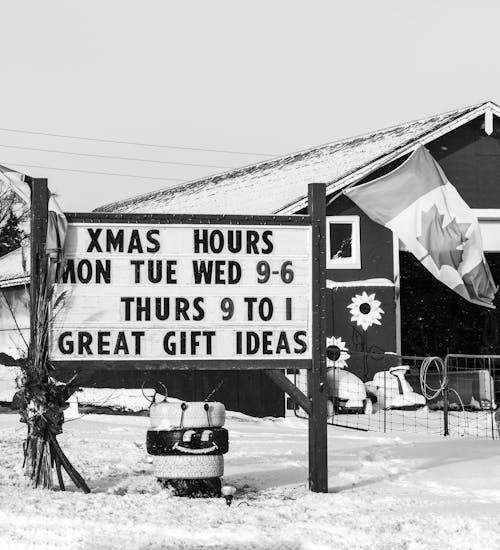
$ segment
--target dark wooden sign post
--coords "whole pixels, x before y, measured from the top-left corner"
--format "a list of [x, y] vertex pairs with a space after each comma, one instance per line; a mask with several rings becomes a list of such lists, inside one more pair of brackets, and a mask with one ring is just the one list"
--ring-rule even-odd
[[37, 324], [35, 321], [37, 316], [39, 289], [41, 287], [43, 275], [42, 270], [45, 266], [43, 259], [45, 252], [47, 227], [48, 213], [48, 194], [47, 179], [26, 178], [27, 183], [29, 183], [31, 188], [31, 215], [30, 219], [31, 229], [30, 274], [30, 355], [33, 356], [33, 343], [37, 341]]
[[308, 210], [312, 226], [312, 303], [313, 307], [312, 316], [312, 363], [311, 368], [308, 372], [308, 395], [311, 405], [311, 409], [309, 413], [309, 488], [315, 492], [328, 492], [327, 465], [327, 402], [326, 379], [326, 240], [325, 236], [326, 228], [326, 190], [324, 185], [318, 184], [309, 185]]
[[[165, 355], [165, 359], [154, 355], [149, 358], [132, 359], [114, 355], [75, 357], [67, 361], [61, 353], [70, 351], [60, 349], [50, 360], [58, 372], [89, 370], [120, 369], [149, 370], [153, 369], [178, 370], [216, 370], [261, 369], [309, 414], [309, 488], [315, 492], [327, 492], [327, 402], [326, 379], [326, 267], [325, 236], [326, 186], [322, 184], [309, 184], [309, 215], [277, 216], [221, 215], [113, 214], [92, 213], [88, 214], [67, 214], [68, 222], [77, 228], [82, 226], [95, 227], [93, 234], [95, 238], [99, 227], [106, 225], [114, 227], [131, 225], [172, 226], [172, 231], [184, 231], [184, 227], [195, 227], [226, 226], [234, 229], [245, 228], [265, 230], [266, 226], [272, 226], [277, 234], [281, 227], [310, 227], [310, 268], [307, 272], [311, 294], [301, 298], [311, 304], [308, 341], [310, 349], [306, 359], [296, 355], [286, 359], [281, 356], [254, 359], [246, 357], [204, 359]], [[31, 334], [32, 342], [36, 341], [35, 326], [37, 290], [41, 284], [39, 268], [45, 249], [45, 239], [47, 223], [47, 204], [48, 196], [46, 180], [28, 180], [32, 186], [31, 279]], [[308, 372], [308, 396], [304, 395], [284, 374], [284, 369], [302, 369]], [[280, 277], [279, 271], [271, 270], [269, 263], [263, 260], [258, 263], [267, 270], [263, 277]], [[151, 250], [157, 242], [153, 236], [158, 230], [152, 229], [149, 234]], [[304, 345], [306, 332], [302, 331], [296, 344]], [[295, 254], [304, 258], [307, 251], [297, 250]], [[86, 347], [92, 333], [86, 332]], [[108, 328], [98, 336], [111, 334]], [[268, 285], [269, 293], [273, 293], [272, 285]], [[277, 293], [282, 303], [284, 295]], [[71, 350], [76, 344], [70, 343]], [[126, 301], [133, 298], [121, 298]], [[77, 327], [89, 331], [86, 327]]]

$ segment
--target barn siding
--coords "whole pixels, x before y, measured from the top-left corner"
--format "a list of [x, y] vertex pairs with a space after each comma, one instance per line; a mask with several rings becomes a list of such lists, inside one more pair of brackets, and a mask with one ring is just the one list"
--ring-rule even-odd
[[[118, 371], [106, 371], [80, 372], [78, 379], [78, 384], [83, 387], [130, 388], [154, 388], [163, 393], [162, 383], [166, 386], [169, 396], [189, 401], [203, 401], [222, 381], [222, 386], [213, 395], [212, 400], [222, 402], [228, 410], [237, 411], [254, 416], [284, 416], [285, 407], [284, 400], [284, 394], [262, 371], [208, 371], [186, 372], [167, 370], [145, 371], [122, 370]], [[57, 371], [57, 379], [64, 381], [70, 379], [73, 374], [70, 369]]]
[[[364, 379], [372, 379], [374, 373], [387, 367], [388, 362], [370, 356], [365, 363], [363, 353], [396, 352], [397, 347], [396, 336], [396, 299], [394, 286], [343, 286], [350, 281], [365, 281], [369, 279], [384, 279], [394, 282], [393, 249], [393, 237], [391, 231], [371, 220], [347, 197], [342, 196], [328, 207], [327, 216], [359, 215], [360, 222], [361, 269], [327, 269], [327, 277], [331, 284], [340, 283], [328, 291], [329, 298], [327, 335], [340, 338], [345, 342], [351, 356], [347, 361], [349, 370]], [[354, 296], [363, 293], [374, 294], [384, 312], [381, 321], [381, 325], [373, 325], [366, 331], [351, 321], [351, 315], [348, 306]]]
[[494, 116], [494, 131], [491, 136], [487, 136], [482, 128], [484, 117], [480, 117], [441, 137], [428, 146], [429, 151], [439, 163], [449, 180], [458, 190], [461, 195], [471, 208], [500, 208], [500, 120]]

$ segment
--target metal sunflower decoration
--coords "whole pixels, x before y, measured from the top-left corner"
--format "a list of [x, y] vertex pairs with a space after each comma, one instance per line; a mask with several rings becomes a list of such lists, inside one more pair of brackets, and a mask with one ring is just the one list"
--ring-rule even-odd
[[384, 311], [381, 307], [381, 302], [375, 299], [375, 293], [368, 295], [365, 291], [360, 295], [356, 295], [352, 298], [351, 303], [346, 307], [350, 310], [351, 316], [351, 321], [356, 322], [357, 325], [362, 327], [364, 331], [365, 331], [374, 324], [381, 325], [380, 320]]
[[327, 348], [333, 349], [334, 353], [334, 358], [330, 358], [327, 354], [327, 367], [347, 368], [347, 361], [350, 357], [346, 343], [339, 337], [328, 337], [327, 340]]

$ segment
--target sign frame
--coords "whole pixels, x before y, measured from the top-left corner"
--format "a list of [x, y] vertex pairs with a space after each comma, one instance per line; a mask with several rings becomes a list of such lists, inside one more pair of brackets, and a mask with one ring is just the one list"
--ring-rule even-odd
[[[239, 370], [285, 369], [289, 368], [310, 370], [312, 365], [312, 359], [294, 358], [236, 359], [175, 359], [171, 358], [159, 359], [104, 359], [100, 358], [95, 360], [90, 359], [56, 360], [51, 358], [51, 363], [57, 368], [77, 372], [84, 369], [88, 371], [109, 369], [114, 371], [127, 370]], [[88, 223], [111, 224], [142, 224], [151, 226], [156, 224], [169, 225], [201, 225], [206, 226], [223, 224], [229, 226], [270, 226], [311, 227], [311, 216], [265, 216], [243, 215], [201, 215], [157, 214], [133, 214], [99, 213], [65, 213], [68, 223]], [[312, 344], [312, 333], [309, 339]]]
[[[312, 183], [308, 185], [308, 214], [279, 216], [271, 215], [212, 215], [166, 214], [74, 213], [66, 214], [69, 222], [192, 224], [268, 225], [311, 226], [312, 286], [311, 334], [308, 341], [312, 343], [311, 359], [290, 359], [186, 360], [96, 360], [50, 361], [55, 369], [78, 371], [84, 368], [88, 370], [153, 370], [160, 369], [196, 371], [201, 370], [237, 370], [262, 369], [286, 393], [308, 412], [309, 440], [309, 489], [314, 492], [328, 493], [326, 358], [326, 184]], [[36, 345], [44, 346], [47, 354], [47, 338], [41, 343], [36, 327], [36, 315], [41, 285], [44, 278], [44, 263], [48, 214], [48, 201], [49, 195], [46, 179], [27, 177], [26, 181], [31, 185], [31, 236], [30, 307], [30, 355]], [[307, 369], [308, 385], [308, 396], [304, 395], [284, 374], [283, 369]]]

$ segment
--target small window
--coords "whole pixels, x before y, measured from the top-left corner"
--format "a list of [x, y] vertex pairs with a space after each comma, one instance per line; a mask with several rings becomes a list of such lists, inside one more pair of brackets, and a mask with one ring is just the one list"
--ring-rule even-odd
[[327, 224], [327, 230], [326, 234], [327, 240], [327, 256], [326, 267], [329, 269], [361, 269], [360, 244], [360, 235], [359, 216], [332, 216], [326, 218]]

